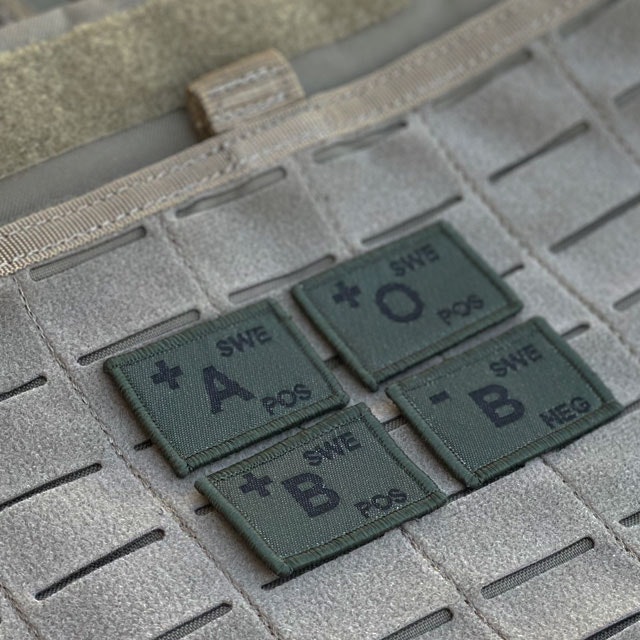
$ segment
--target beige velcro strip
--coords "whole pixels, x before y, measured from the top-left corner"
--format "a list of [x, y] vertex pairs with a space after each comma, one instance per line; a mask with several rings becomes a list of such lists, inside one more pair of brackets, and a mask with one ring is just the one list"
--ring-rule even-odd
[[232, 129], [242, 122], [261, 116], [305, 97], [304, 91], [295, 72], [285, 57], [275, 49], [271, 49], [246, 57], [222, 68], [211, 72], [190, 84], [187, 90], [187, 106], [195, 128], [201, 138], [209, 137]]

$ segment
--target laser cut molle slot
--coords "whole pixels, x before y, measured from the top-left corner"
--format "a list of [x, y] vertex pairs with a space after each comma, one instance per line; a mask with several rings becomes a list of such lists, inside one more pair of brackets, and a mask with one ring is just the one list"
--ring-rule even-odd
[[639, 511], [632, 514], [621, 519], [619, 522], [621, 525], [627, 528], [631, 528], [640, 525], [640, 511]]
[[214, 507], [210, 504], [206, 504], [202, 506], [195, 509], [194, 512], [197, 516], [201, 516], [205, 515], [214, 511]]
[[590, 324], [585, 322], [586, 323], [581, 323], [561, 334], [565, 340], [569, 341], [587, 332], [590, 328]]
[[595, 545], [593, 539], [589, 537], [585, 537], [578, 541], [551, 555], [522, 569], [510, 574], [491, 583], [485, 586], [480, 590], [485, 599], [491, 599], [499, 596], [555, 568], [573, 560], [587, 552], [593, 549]]
[[4, 510], [37, 495], [67, 484], [74, 482], [80, 479], [98, 472], [103, 468], [99, 462], [77, 470], [40, 485], [20, 495], [10, 499], [0, 504], [0, 513]]
[[165, 536], [164, 530], [160, 529], [156, 529], [144, 535], [143, 535], [94, 561], [87, 565], [73, 572], [67, 576], [45, 588], [35, 594], [36, 600], [41, 601], [46, 599], [61, 591], [73, 583], [89, 575], [95, 571], [115, 561], [138, 551], [149, 545], [162, 540]]
[[433, 108], [437, 111], [442, 111], [454, 105], [482, 88], [495, 78], [505, 73], [529, 62], [533, 59], [533, 53], [528, 49], [524, 49], [505, 59], [488, 71], [465, 83], [432, 102]]
[[383, 640], [416, 640], [423, 637], [424, 635], [434, 631], [453, 620], [453, 614], [451, 610], [447, 608], [443, 608], [421, 619], [416, 621], [393, 633], [383, 638]]
[[617, 108], [621, 109], [633, 102], [640, 99], [640, 82], [625, 90], [619, 94], [614, 98], [614, 102]]
[[198, 309], [194, 309], [184, 313], [150, 327], [121, 340], [106, 346], [95, 351], [84, 355], [78, 358], [78, 363], [82, 366], [86, 366], [105, 358], [134, 348], [141, 342], [155, 340], [165, 335], [182, 329], [196, 322], [200, 319], [200, 313]]
[[47, 378], [44, 376], [39, 376], [26, 383], [8, 391], [0, 393], [0, 402], [16, 396], [39, 387], [45, 385], [47, 382]]
[[614, 309], [617, 311], [623, 312], [627, 311], [639, 302], [640, 302], [640, 289], [637, 289], [625, 296], [620, 299], [613, 304]]
[[585, 134], [590, 130], [589, 122], [583, 121], [562, 132], [532, 152], [504, 166], [493, 173], [488, 177], [488, 181], [493, 184], [498, 182], [522, 167], [555, 150], [572, 142], [576, 139]]
[[595, 6], [585, 11], [576, 18], [565, 23], [558, 31], [561, 37], [565, 37], [569, 36], [575, 32], [589, 25], [601, 15], [604, 12], [611, 8], [620, 1], [618, 0], [604, 0]]
[[362, 244], [366, 247], [388, 241], [395, 240], [421, 227], [433, 217], [462, 202], [464, 197], [458, 193], [422, 213], [410, 218], [379, 233], [363, 239]]
[[141, 451], [152, 447], [153, 446], [153, 442], [149, 439], [148, 439], [137, 444], [133, 447], [135, 451]]
[[624, 215], [632, 209], [640, 205], [640, 193], [631, 198], [615, 206], [591, 222], [577, 230], [569, 234], [551, 246], [550, 251], [557, 254], [569, 248], [584, 239], [609, 223]]
[[143, 227], [137, 227], [110, 240], [105, 241], [86, 249], [72, 255], [62, 257], [38, 266], [31, 268], [29, 272], [33, 281], [40, 281], [61, 273], [116, 249], [121, 248], [142, 239], [146, 236], [146, 229]]
[[210, 623], [218, 619], [231, 612], [233, 606], [227, 603], [223, 603], [164, 633], [154, 638], [154, 640], [179, 640], [186, 637]]
[[583, 640], [608, 640], [619, 634], [623, 631], [640, 621], [640, 612], [637, 612], [593, 634]]
[[178, 209], [175, 214], [177, 218], [184, 218], [199, 212], [209, 211], [224, 204], [237, 200], [271, 186], [287, 178], [287, 172], [283, 167], [278, 168], [262, 173], [232, 188], [216, 194], [199, 199], [195, 202], [185, 207]]
[[387, 432], [391, 432], [395, 430], [404, 426], [408, 426], [408, 422], [403, 416], [399, 415], [390, 419], [383, 423], [383, 425]]
[[373, 146], [387, 137], [407, 128], [409, 124], [405, 121], [400, 121], [372, 131], [354, 139], [338, 143], [319, 149], [313, 153], [313, 159], [316, 163], [321, 164], [330, 162], [340, 157], [360, 151]]
[[507, 278], [525, 269], [525, 265], [522, 263], [518, 263], [498, 275], [503, 278]]
[[238, 305], [245, 303], [258, 298], [276, 289], [282, 288], [293, 284], [300, 280], [308, 278], [324, 271], [332, 266], [336, 263], [336, 258], [330, 254], [301, 268], [282, 275], [271, 278], [250, 286], [230, 293], [228, 297], [231, 303]]
[[342, 360], [339, 355], [335, 355], [325, 360], [324, 361], [325, 365], [332, 371], [338, 369], [342, 364]]

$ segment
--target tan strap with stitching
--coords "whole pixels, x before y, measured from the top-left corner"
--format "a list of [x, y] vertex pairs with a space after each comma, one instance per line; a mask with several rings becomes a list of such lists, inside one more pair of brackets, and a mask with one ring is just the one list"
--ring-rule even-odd
[[346, 86], [313, 96], [201, 143], [169, 159], [68, 202], [39, 212], [0, 228], [0, 276], [7, 275], [27, 266], [41, 262], [122, 229], [145, 217], [187, 201], [246, 175], [272, 167], [292, 153], [319, 143], [330, 143], [364, 128], [379, 125], [450, 91], [514, 53], [534, 39], [576, 16], [594, 4], [593, 0], [504, 0], [500, 4], [379, 71]]

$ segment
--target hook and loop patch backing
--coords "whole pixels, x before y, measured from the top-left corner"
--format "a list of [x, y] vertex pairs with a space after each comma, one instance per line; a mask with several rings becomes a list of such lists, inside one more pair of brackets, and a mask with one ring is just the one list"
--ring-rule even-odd
[[197, 481], [196, 486], [227, 518], [261, 557], [277, 574], [284, 576], [357, 547], [410, 519], [424, 515], [443, 504], [445, 498], [432, 481], [408, 459], [365, 405], [361, 404], [349, 408], [244, 461]]
[[470, 336], [518, 312], [523, 307], [512, 290], [449, 224], [440, 222], [417, 233], [353, 259], [297, 285], [293, 291], [296, 299], [349, 365], [372, 390], [376, 390], [379, 383], [400, 372], [461, 342]]
[[542, 318], [534, 318], [494, 339], [423, 373], [390, 386], [387, 392], [418, 431], [458, 477], [470, 487], [476, 487], [555, 447], [563, 445], [596, 427], [620, 412], [622, 408], [597, 376], [582, 359]]
[[106, 360], [105, 366], [138, 418], [179, 476], [183, 476], [195, 469], [255, 442], [329, 411], [347, 405], [348, 397], [334, 377], [300, 332], [276, 303], [265, 301], [199, 325], [132, 352]]

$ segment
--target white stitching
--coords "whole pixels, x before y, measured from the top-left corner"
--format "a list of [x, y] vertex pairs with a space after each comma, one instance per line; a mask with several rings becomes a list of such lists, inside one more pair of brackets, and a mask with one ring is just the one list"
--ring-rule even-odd
[[243, 76], [238, 77], [220, 85], [214, 87], [204, 92], [205, 97], [211, 97], [220, 94], [224, 94], [229, 92], [239, 86], [252, 84], [266, 77], [277, 75], [288, 69], [284, 66], [264, 66], [257, 69], [246, 72]]

